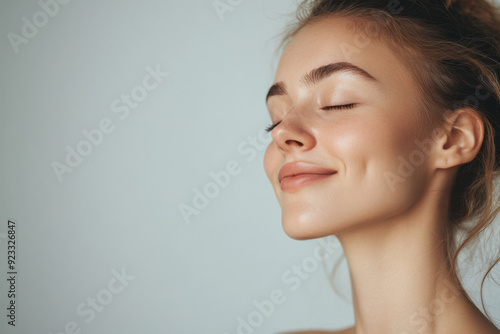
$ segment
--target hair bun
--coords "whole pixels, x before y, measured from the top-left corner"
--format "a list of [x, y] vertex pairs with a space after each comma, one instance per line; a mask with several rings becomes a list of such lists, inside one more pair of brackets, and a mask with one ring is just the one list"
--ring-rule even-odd
[[498, 35], [500, 32], [500, 23], [498, 19], [500, 12], [498, 5], [492, 1], [484, 0], [443, 0], [446, 8], [453, 12], [454, 12], [465, 18], [466, 17], [472, 19], [476, 26], [489, 31], [489, 34]]

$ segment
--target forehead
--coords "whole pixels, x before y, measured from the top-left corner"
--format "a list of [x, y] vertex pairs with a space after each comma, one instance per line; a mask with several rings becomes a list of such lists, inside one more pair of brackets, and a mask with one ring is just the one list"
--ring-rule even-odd
[[363, 69], [383, 83], [388, 82], [400, 81], [409, 84], [412, 80], [409, 70], [398, 58], [380, 36], [376, 35], [365, 29], [368, 25], [363, 25], [353, 18], [341, 17], [329, 17], [309, 24], [304, 27], [296, 34], [283, 51], [276, 73], [275, 82], [283, 81], [286, 85], [293, 85], [298, 84], [302, 75], [313, 69], [330, 63], [343, 62], [349, 62]]

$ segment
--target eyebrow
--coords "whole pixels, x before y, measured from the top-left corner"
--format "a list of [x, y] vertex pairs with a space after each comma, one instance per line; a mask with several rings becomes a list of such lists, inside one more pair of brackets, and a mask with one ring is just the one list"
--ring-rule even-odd
[[[300, 79], [300, 83], [305, 86], [309, 86], [313, 85], [326, 78], [338, 72], [345, 72], [347, 71], [352, 72], [372, 81], [379, 81], [367, 72], [361, 68], [349, 62], [338, 62], [336, 63], [331, 63], [312, 70], [308, 73], [307, 73]], [[287, 95], [287, 91], [284, 82], [280, 81], [272, 85], [269, 90], [266, 96], [266, 103], [271, 96]]]

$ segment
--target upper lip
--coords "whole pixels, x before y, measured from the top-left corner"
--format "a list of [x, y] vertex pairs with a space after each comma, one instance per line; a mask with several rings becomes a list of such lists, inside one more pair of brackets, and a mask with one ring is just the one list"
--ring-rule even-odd
[[298, 161], [300, 162], [295, 162], [284, 164], [279, 171], [278, 176], [279, 183], [283, 178], [302, 174], [312, 174], [327, 175], [336, 173], [336, 171], [332, 169], [321, 167], [308, 162]]

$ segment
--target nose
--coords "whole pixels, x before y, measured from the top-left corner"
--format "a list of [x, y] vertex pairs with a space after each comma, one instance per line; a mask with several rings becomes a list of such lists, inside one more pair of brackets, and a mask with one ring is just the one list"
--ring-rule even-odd
[[297, 112], [295, 111], [289, 111], [283, 119], [280, 124], [275, 127], [271, 133], [271, 135], [279, 150], [290, 154], [293, 151], [308, 151], [316, 145], [316, 140], [306, 119]]

